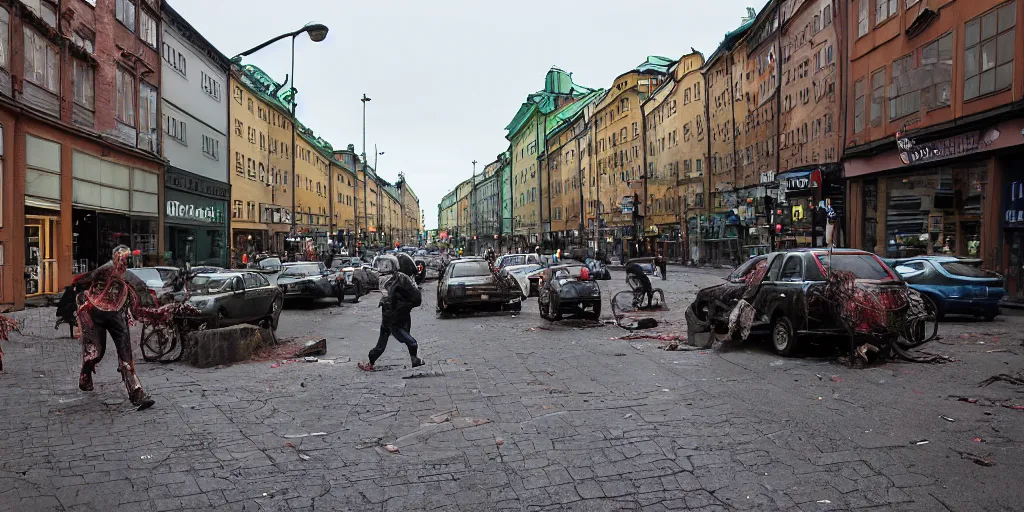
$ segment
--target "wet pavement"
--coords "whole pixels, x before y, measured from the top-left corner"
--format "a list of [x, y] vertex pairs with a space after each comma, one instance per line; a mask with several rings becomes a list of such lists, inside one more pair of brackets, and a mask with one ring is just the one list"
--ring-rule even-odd
[[[411, 371], [405, 347], [393, 340], [374, 373], [364, 373], [355, 366], [376, 341], [379, 318], [376, 293], [355, 304], [290, 306], [283, 315], [278, 337], [295, 340], [327, 337], [329, 353], [316, 363], [263, 361], [204, 371], [181, 365], [138, 364], [140, 377], [158, 404], [144, 413], [131, 410], [118, 377], [113, 346], [98, 370], [95, 393], [78, 392], [79, 344], [52, 328], [52, 310], [36, 309], [18, 313], [27, 331], [4, 345], [6, 369], [0, 380], [0, 510], [428, 510], [647, 510], [796, 509], [973, 510], [1016, 509], [1024, 499], [1024, 417], [1022, 388], [1004, 382], [978, 387], [988, 376], [1022, 371], [1024, 316], [1001, 316], [993, 322], [952, 318], [940, 327], [941, 338], [923, 349], [958, 361], [939, 365], [894, 362], [859, 370], [836, 364], [827, 350], [811, 348], [801, 358], [779, 358], [762, 343], [731, 344], [704, 351], [663, 351], [658, 340], [614, 339], [628, 334], [620, 328], [572, 319], [553, 324], [539, 318], [536, 299], [525, 302], [522, 315], [475, 315], [436, 319], [433, 282], [424, 285], [424, 306], [413, 313], [413, 332], [429, 365]], [[683, 309], [699, 288], [719, 281], [726, 271], [669, 269], [669, 281], [657, 281], [673, 310], [663, 332], [684, 334]], [[607, 296], [625, 288], [623, 272], [613, 272], [614, 280], [600, 282]]]

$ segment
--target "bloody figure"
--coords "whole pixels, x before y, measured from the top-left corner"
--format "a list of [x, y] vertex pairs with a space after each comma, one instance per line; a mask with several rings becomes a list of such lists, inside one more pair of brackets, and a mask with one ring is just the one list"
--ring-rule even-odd
[[[411, 309], [420, 306], [422, 298], [420, 291], [411, 277], [415, 275], [416, 271], [415, 266], [406, 264], [401, 266], [400, 270], [395, 270], [389, 275], [381, 276], [385, 281], [382, 287], [383, 295], [379, 304], [382, 310], [382, 314], [379, 339], [375, 347], [369, 351], [367, 363], [359, 362], [356, 366], [365, 371], [373, 371], [375, 362], [385, 351], [389, 339], [392, 335], [400, 342], [407, 346], [413, 368], [424, 365], [424, 361], [417, 357], [418, 343], [411, 335]], [[404, 258], [399, 258], [400, 263], [405, 263]]]
[[652, 284], [641, 266], [635, 262], [631, 262], [626, 265], [625, 269], [627, 276], [632, 276], [640, 283], [642, 290], [647, 295], [647, 306], [650, 307], [651, 305], [654, 293]]
[[[10, 330], [18, 330], [18, 323], [14, 320], [0, 315], [0, 340], [7, 341]], [[3, 353], [2, 346], [0, 346], [0, 372], [2, 372], [4, 368], [3, 363]]]
[[92, 375], [104, 355], [107, 333], [111, 336], [117, 351], [119, 361], [118, 368], [132, 404], [140, 411], [150, 407], [155, 403], [144, 391], [135, 370], [129, 331], [129, 325], [133, 324], [137, 314], [144, 308], [155, 306], [143, 281], [126, 269], [131, 252], [128, 247], [122, 245], [114, 248], [111, 261], [83, 276], [77, 285], [85, 291], [77, 296], [78, 309], [77, 315], [80, 328], [83, 353], [83, 361], [78, 387], [83, 391], [93, 391]]

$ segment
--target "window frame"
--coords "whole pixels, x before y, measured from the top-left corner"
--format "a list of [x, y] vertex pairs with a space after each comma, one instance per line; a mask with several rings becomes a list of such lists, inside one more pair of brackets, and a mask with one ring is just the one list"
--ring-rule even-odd
[[859, 0], [858, 8], [857, 27], [857, 37], [858, 39], [867, 35], [871, 31], [869, 0]]
[[[121, 66], [116, 66], [115, 73], [115, 118], [118, 122], [132, 127], [136, 127], [136, 117], [137, 86], [135, 76]], [[130, 99], [130, 107], [123, 109], [130, 114], [129, 120], [122, 117], [122, 107], [125, 106], [122, 97]], [[122, 94], [121, 86], [124, 85], [126, 80], [130, 83], [131, 89], [130, 93]]]
[[[938, 65], [942, 65], [942, 40], [948, 38], [950, 50], [949, 59], [949, 77], [947, 89], [947, 99], [945, 104], [938, 104], [934, 102], [935, 97], [938, 85], [942, 83], [933, 83], [926, 87], [920, 89], [921, 92], [928, 91], [932, 101], [924, 107], [929, 111], [950, 107], [952, 104], [952, 99], [953, 67], [954, 63], [953, 58], [956, 51], [955, 44], [955, 40], [952, 29], [922, 46], [920, 50], [921, 54], [918, 63], [920, 69], [929, 64], [925, 64], [925, 52], [930, 46], [935, 45], [936, 60], [933, 64]], [[921, 101], [923, 101], [923, 95]]]
[[[137, 34], [138, 28], [138, 7], [136, 4], [135, 0], [114, 0], [115, 4], [115, 19], [124, 27], [134, 34]], [[132, 12], [130, 18], [128, 16], [124, 11], [129, 4]], [[119, 9], [124, 15], [124, 20], [118, 13]], [[130, 20], [131, 26], [128, 25], [127, 20]]]
[[[1012, 0], [1002, 3], [968, 21], [964, 24], [963, 77], [962, 83], [963, 91], [963, 102], [967, 102], [1001, 93], [1013, 87], [1014, 79], [1014, 60], [1016, 56], [1016, 17], [1018, 6], [1016, 0]], [[1012, 43], [1009, 47], [1012, 51], [1010, 59], [1000, 63], [999, 41], [1003, 35], [1009, 35]], [[999, 28], [1000, 14], [1003, 8], [1013, 6], [1012, 25], [1003, 29]], [[984, 69], [984, 57], [983, 48], [991, 42], [994, 55], [992, 68]], [[987, 38], [984, 35], [984, 18], [989, 15], [994, 15], [995, 32]], [[977, 54], [976, 60], [977, 73], [972, 75], [968, 76], [968, 53], [972, 50], [976, 50]], [[1009, 83], [1002, 87], [998, 86], [999, 74], [999, 69], [1005, 66], [1009, 67]], [[988, 71], [992, 71], [993, 89], [987, 92], [982, 92], [983, 77]], [[968, 98], [968, 82], [973, 78], [977, 78], [977, 93]], [[971, 45], [970, 24], [975, 24], [977, 31], [977, 40]]]
[[10, 27], [10, 13], [6, 7], [0, 7], [0, 27], [4, 27], [0, 32], [0, 37], [3, 37], [0, 41], [0, 68], [10, 72], [11, 68], [11, 48], [12, 50]]
[[[137, 24], [137, 34], [140, 40], [149, 47], [155, 50], [157, 49], [160, 42], [159, 33], [160, 27], [156, 16], [152, 15], [145, 9], [137, 9], [137, 15], [138, 19]], [[152, 43], [146, 39], [146, 34], [148, 30], [145, 26], [145, 20], [148, 20], [152, 22]]]
[[[23, 24], [23, 58], [25, 66], [23, 73], [23, 79], [51, 93], [59, 96], [61, 79], [60, 70], [60, 50], [33, 28]], [[28, 38], [32, 38], [34, 42], [42, 42], [42, 50], [50, 53], [44, 53], [43, 72], [43, 81], [48, 83], [52, 77], [53, 83], [53, 89], [47, 84], [38, 83], [33, 77], [37, 72], [35, 64], [37, 45], [29, 43]], [[47, 57], [53, 57], [53, 76], [48, 78], [46, 73], [50, 70], [47, 64]], [[31, 55], [33, 63], [31, 67], [32, 71], [28, 71], [30, 54], [29, 48], [33, 49]]]
[[[95, 110], [95, 69], [89, 63], [76, 58], [72, 58], [73, 98], [73, 103], [94, 113]], [[83, 94], [88, 93], [88, 104], [85, 103], [85, 98], [81, 98], [79, 94], [79, 87], [84, 81], [79, 79], [79, 70], [88, 72], [88, 91], [82, 90]]]
[[855, 82], [854, 87], [855, 112], [854, 117], [854, 134], [862, 133], [867, 127], [866, 118], [867, 113], [866, 109], [865, 90], [865, 79], [861, 78]]
[[[875, 7], [874, 11], [875, 15], [875, 27], [879, 27], [894, 17], [899, 13], [899, 0], [875, 0]], [[886, 8], [886, 16], [881, 18], [881, 8], [884, 4]]]
[[[886, 94], [886, 67], [884, 66], [870, 73], [870, 108], [868, 109], [868, 115], [867, 126], [874, 127], [882, 126], [885, 120], [885, 113], [887, 101]], [[876, 93], [879, 93], [878, 98], [878, 113], [877, 120], [874, 111], [876, 104]], [[881, 83], [877, 85], [875, 83], [876, 77], [881, 75]]]

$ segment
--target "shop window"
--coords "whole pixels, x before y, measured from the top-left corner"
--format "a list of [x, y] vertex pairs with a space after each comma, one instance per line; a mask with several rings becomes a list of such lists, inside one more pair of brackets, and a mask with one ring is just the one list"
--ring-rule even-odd
[[24, 38], [25, 66], [24, 75], [27, 80], [56, 94], [58, 90], [59, 68], [59, 50], [34, 31], [26, 26], [24, 30]]
[[115, 0], [115, 13], [116, 19], [120, 22], [127, 28], [134, 33], [136, 29], [136, 7], [133, 0]]
[[1013, 63], [1015, 48], [1016, 1], [1014, 0], [988, 12], [968, 22], [965, 27], [964, 94], [965, 101], [989, 94], [1010, 87], [1013, 81]]

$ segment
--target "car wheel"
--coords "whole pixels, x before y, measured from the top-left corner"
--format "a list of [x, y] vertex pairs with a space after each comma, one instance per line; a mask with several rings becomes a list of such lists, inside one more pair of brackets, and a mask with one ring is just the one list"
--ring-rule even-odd
[[521, 300], [519, 301], [509, 305], [505, 308], [505, 310], [513, 312], [521, 312], [522, 306], [522, 302]]
[[987, 321], [992, 321], [997, 317], [999, 313], [997, 312], [988, 312], [982, 317]]
[[358, 303], [362, 295], [362, 287], [360, 281], [354, 281], [354, 287], [355, 295], [354, 293], [353, 303]]
[[600, 301], [593, 302], [592, 311], [592, 315], [595, 320], [600, 320], [601, 314], [602, 305]]
[[548, 319], [547, 309], [538, 296], [537, 304], [538, 302], [539, 313], [542, 319]]
[[797, 338], [791, 322], [786, 316], [780, 316], [774, 323], [772, 329], [772, 341], [774, 350], [780, 355], [785, 356], [791, 355], [795, 352], [797, 345]]
[[213, 321], [213, 327], [218, 328], [223, 327], [225, 323], [226, 316], [223, 310], [218, 310], [215, 317]]
[[559, 310], [558, 302], [557, 298], [553, 298], [548, 302], [549, 310], [549, 319], [553, 321], [557, 321], [561, 320], [562, 316]]

